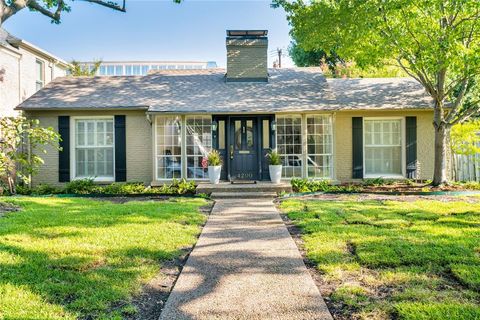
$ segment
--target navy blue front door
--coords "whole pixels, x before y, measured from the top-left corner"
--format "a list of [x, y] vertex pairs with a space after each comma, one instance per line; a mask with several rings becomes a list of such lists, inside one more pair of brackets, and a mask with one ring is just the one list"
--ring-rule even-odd
[[230, 121], [229, 152], [231, 168], [230, 173], [232, 180], [259, 180], [258, 159], [258, 145], [259, 141], [257, 118], [255, 117], [231, 117]]

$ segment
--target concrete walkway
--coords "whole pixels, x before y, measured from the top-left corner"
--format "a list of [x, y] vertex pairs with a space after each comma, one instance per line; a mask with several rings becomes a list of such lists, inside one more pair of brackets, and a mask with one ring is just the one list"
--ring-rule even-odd
[[307, 270], [300, 254], [271, 200], [259, 199], [224, 199], [217, 202], [196, 246], [190, 255], [166, 303], [160, 319], [332, 319], [318, 290]]

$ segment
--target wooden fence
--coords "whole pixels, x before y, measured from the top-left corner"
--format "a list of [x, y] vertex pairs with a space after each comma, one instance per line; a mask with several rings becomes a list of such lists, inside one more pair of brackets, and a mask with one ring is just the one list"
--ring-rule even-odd
[[480, 181], [480, 154], [476, 153], [478, 154], [468, 156], [464, 155], [453, 154], [452, 165], [452, 176], [455, 181]]

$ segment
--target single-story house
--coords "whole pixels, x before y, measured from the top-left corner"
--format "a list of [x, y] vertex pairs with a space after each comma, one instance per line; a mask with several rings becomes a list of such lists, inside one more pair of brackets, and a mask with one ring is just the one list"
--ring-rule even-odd
[[145, 76], [87, 77], [66, 77], [57, 79], [18, 106], [29, 117], [39, 119], [41, 125], [54, 127], [62, 135], [61, 151], [51, 150], [45, 157], [45, 163], [32, 183], [60, 184], [79, 178], [92, 177], [101, 182], [138, 181], [154, 185], [177, 178], [205, 180], [209, 177], [201, 161], [211, 149], [217, 149], [223, 157], [222, 180], [269, 180], [266, 152], [276, 147], [283, 160], [283, 178], [302, 177], [343, 182], [373, 177], [431, 179], [433, 172], [434, 133], [432, 101], [418, 83], [409, 78], [375, 79], [326, 79], [318, 68], [267, 69], [268, 46], [267, 31], [248, 31], [228, 30], [226, 39], [227, 69], [185, 70], [157, 70]]

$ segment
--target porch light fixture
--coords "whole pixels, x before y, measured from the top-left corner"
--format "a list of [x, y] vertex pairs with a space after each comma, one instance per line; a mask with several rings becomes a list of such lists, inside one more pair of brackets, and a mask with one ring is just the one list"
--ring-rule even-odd
[[212, 131], [217, 131], [218, 124], [217, 121], [213, 121], [211, 125], [211, 127]]
[[277, 131], [276, 130], [276, 121], [274, 120], [272, 120], [270, 124], [271, 130], [273, 132]]

